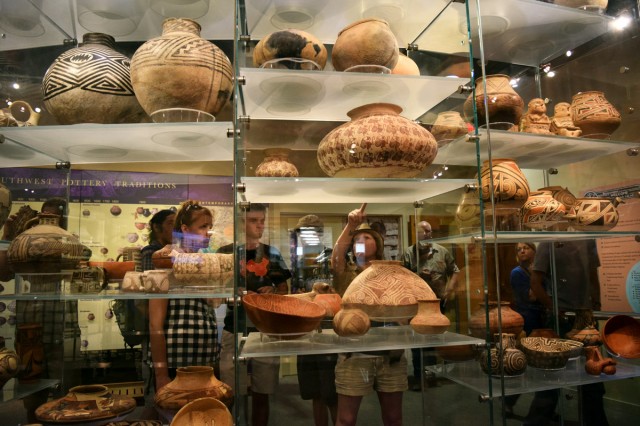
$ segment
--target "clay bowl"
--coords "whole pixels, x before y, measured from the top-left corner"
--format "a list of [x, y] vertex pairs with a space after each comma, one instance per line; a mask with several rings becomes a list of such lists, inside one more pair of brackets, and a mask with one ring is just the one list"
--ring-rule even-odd
[[225, 405], [225, 404], [214, 398], [210, 397], [196, 399], [188, 403], [178, 411], [171, 422], [170, 426], [206, 426], [210, 425], [221, 426], [233, 426], [233, 417]]
[[313, 302], [307, 300], [272, 294], [250, 294], [243, 297], [242, 302], [248, 317], [259, 331], [273, 337], [285, 339], [295, 339], [318, 328], [326, 313], [325, 308]]
[[135, 261], [107, 261], [103, 262], [99, 261], [90, 261], [88, 266], [93, 266], [102, 268], [105, 272], [107, 280], [119, 280], [123, 279], [126, 272], [135, 270]]
[[155, 256], [155, 253], [152, 257], [152, 262], [154, 266], [154, 269], [172, 269], [173, 265], [173, 261], [172, 257], [168, 256]]
[[527, 359], [527, 364], [532, 367], [541, 369], [554, 370], [565, 368], [570, 357], [576, 352], [577, 348], [582, 349], [582, 343], [570, 340], [541, 337], [525, 337], [520, 340], [520, 346]]
[[623, 358], [636, 359], [640, 359], [640, 322], [632, 317], [625, 315], [617, 315], [608, 319], [601, 331], [602, 340], [606, 348], [610, 354]]

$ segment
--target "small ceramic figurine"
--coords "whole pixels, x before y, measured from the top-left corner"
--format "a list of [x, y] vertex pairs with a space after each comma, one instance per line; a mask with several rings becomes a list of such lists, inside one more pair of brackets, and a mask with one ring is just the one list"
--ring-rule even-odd
[[579, 137], [582, 133], [581, 129], [574, 125], [571, 117], [570, 104], [566, 102], [560, 102], [554, 106], [554, 115], [551, 121], [550, 130], [553, 133], [561, 136], [574, 137]]
[[549, 134], [551, 133], [549, 129], [551, 122], [550, 118], [546, 115], [547, 108], [544, 100], [540, 98], [533, 98], [528, 104], [528, 109], [521, 122], [521, 131], [530, 133], [543, 134]]

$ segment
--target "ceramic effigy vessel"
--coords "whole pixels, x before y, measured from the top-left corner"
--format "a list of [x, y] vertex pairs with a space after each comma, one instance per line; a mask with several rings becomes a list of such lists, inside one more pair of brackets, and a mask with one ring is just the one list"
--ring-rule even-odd
[[44, 105], [60, 124], [93, 123], [136, 123], [144, 120], [146, 116], [136, 97], [131, 80], [130, 59], [115, 50], [115, 41], [112, 36], [100, 33], [88, 33], [83, 36], [83, 45], [64, 52], [54, 61], [45, 74], [42, 85]]
[[403, 178], [414, 177], [430, 165], [437, 155], [437, 143], [431, 133], [413, 121], [399, 115], [402, 110], [398, 105], [382, 103], [363, 105], [347, 113], [352, 120], [334, 129], [323, 138], [318, 148], [317, 157], [320, 167], [327, 175], [340, 178], [354, 177], [359, 178]]

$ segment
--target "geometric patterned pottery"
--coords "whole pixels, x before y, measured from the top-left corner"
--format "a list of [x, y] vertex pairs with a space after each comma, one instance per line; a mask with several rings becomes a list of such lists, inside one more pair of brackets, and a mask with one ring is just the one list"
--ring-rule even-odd
[[482, 351], [479, 360], [482, 370], [486, 373], [495, 376], [500, 376], [501, 372], [500, 367], [500, 355], [502, 358], [502, 364], [505, 377], [506, 376], [517, 376], [523, 374], [527, 366], [527, 358], [523, 352], [514, 348], [508, 348], [502, 351], [496, 348], [493, 348], [488, 351]]
[[321, 168], [327, 175], [340, 178], [408, 178], [416, 176], [432, 163], [437, 153], [437, 143], [431, 133], [415, 122], [399, 115], [402, 110], [399, 106], [386, 103], [375, 103], [358, 107], [348, 112], [351, 121], [338, 126], [326, 135], [320, 143], [317, 152], [317, 159]]
[[315, 62], [322, 69], [324, 68], [327, 60], [327, 50], [323, 43], [311, 34], [301, 30], [295, 29], [285, 29], [287, 30], [277, 31], [270, 34], [261, 39], [255, 47], [253, 54], [253, 63], [255, 67], [259, 67], [264, 63], [271, 60], [283, 58], [299, 58], [309, 60]]
[[124, 262], [114, 261], [88, 261], [89, 266], [96, 267], [103, 269], [105, 272], [107, 280], [122, 280], [127, 272], [135, 270], [135, 262], [131, 261]]
[[271, 148], [264, 151], [265, 159], [255, 168], [255, 175], [258, 177], [298, 177], [299, 173], [295, 165], [290, 162], [288, 158], [291, 150], [286, 148]]
[[188, 108], [206, 112], [215, 116], [223, 107], [231, 97], [233, 71], [231, 63], [222, 50], [200, 36], [201, 27], [196, 21], [184, 18], [168, 18], [163, 23], [163, 32], [161, 36], [149, 40], [138, 48], [131, 60], [131, 79], [137, 97], [144, 110], [149, 114], [161, 109], [172, 108]]
[[[510, 84], [510, 76], [498, 74], [496, 75], [488, 75], [486, 78], [486, 93], [485, 95], [483, 84], [483, 77], [476, 79], [475, 88], [475, 102], [478, 118], [478, 123], [482, 126], [485, 122], [494, 123], [504, 122], [519, 125], [523, 112], [524, 104], [523, 100]], [[467, 99], [464, 104], [464, 113], [467, 120], [473, 120], [473, 92]], [[489, 118], [485, 117], [485, 98], [488, 99], [488, 106]]]
[[345, 307], [336, 314], [333, 319], [333, 329], [339, 336], [346, 337], [351, 337], [360, 336], [366, 334], [370, 328], [371, 325], [369, 317], [363, 310], [355, 308]]
[[5, 385], [7, 381], [14, 377], [18, 374], [20, 362], [17, 353], [4, 347], [0, 348], [0, 349], [0, 389]]
[[100, 33], [88, 33], [83, 36], [83, 45], [64, 52], [54, 61], [44, 76], [42, 86], [45, 107], [56, 119], [61, 124], [92, 123], [138, 123], [146, 116], [133, 91], [130, 74], [130, 59], [115, 50], [115, 41], [112, 36]]
[[420, 334], [440, 334], [446, 332], [450, 325], [450, 321], [440, 310], [440, 299], [429, 299], [425, 300], [418, 300], [418, 313], [414, 316], [410, 322], [410, 325], [414, 331]]
[[58, 226], [60, 215], [40, 213], [38, 217], [38, 225], [26, 230], [17, 236], [11, 243], [8, 249], [8, 260], [14, 272], [19, 273], [31, 272], [36, 273], [55, 273], [65, 269], [74, 269], [82, 258], [83, 246], [75, 236]]
[[526, 227], [536, 229], [544, 229], [553, 225], [563, 217], [567, 211], [564, 205], [558, 201], [554, 199], [551, 191], [533, 191], [529, 196], [527, 200], [522, 207], [520, 213], [521, 222]]
[[70, 389], [66, 396], [43, 404], [36, 409], [35, 414], [38, 420], [49, 423], [73, 424], [82, 424], [100, 420], [104, 420], [123, 415], [133, 411], [136, 407], [136, 402], [134, 398], [116, 395], [112, 395], [109, 389], [102, 385], [81, 385]]
[[577, 198], [571, 213], [567, 214], [564, 218], [570, 221], [570, 226], [576, 230], [583, 231], [606, 231], [616, 226], [619, 216], [616, 208], [619, 203], [622, 202], [620, 198], [616, 197], [613, 201], [607, 198], [584, 197], [586, 198]]
[[455, 213], [455, 221], [459, 228], [461, 233], [473, 232], [479, 230], [481, 219], [480, 217], [481, 213], [479, 193], [478, 189], [465, 188], [465, 192], [462, 194]]
[[12, 204], [12, 196], [10, 190], [4, 185], [0, 182], [0, 228], [2, 228], [10, 213], [11, 208]]
[[[488, 313], [489, 319], [489, 334], [493, 335], [499, 332], [498, 327], [498, 315], [500, 315], [502, 323], [502, 333], [507, 333], [519, 336], [523, 329], [524, 325], [524, 320], [522, 316], [511, 308], [509, 302], [501, 302], [499, 307], [497, 302], [493, 301], [488, 302], [489, 309]], [[470, 316], [469, 323], [469, 328], [472, 336], [479, 338], [485, 338], [487, 331], [485, 309], [480, 309]], [[486, 306], [482, 302], [480, 306]]]
[[188, 366], [177, 368], [175, 379], [158, 391], [155, 396], [155, 404], [161, 408], [168, 410], [179, 410], [188, 403], [199, 398], [212, 397], [220, 401], [229, 408], [233, 403], [233, 391], [230, 386], [215, 377], [212, 367], [206, 366]]
[[439, 113], [431, 129], [431, 133], [438, 142], [445, 141], [449, 141], [457, 138], [461, 136], [466, 135], [469, 131], [466, 123], [461, 116], [459, 112], [455, 111], [445, 111]]
[[621, 123], [621, 115], [607, 100], [602, 92], [596, 91], [589, 91], [585, 92], [581, 92], [573, 96], [571, 106], [571, 111], [573, 123], [582, 130], [582, 137], [590, 137], [597, 138], [597, 135], [609, 135], [615, 131]]
[[436, 300], [436, 295], [425, 281], [408, 269], [403, 267], [400, 261], [392, 261], [377, 260], [371, 261], [371, 265], [355, 277], [348, 287], [343, 296], [343, 309], [350, 308], [360, 309], [366, 313], [371, 320], [379, 320], [405, 318], [410, 318], [416, 316], [418, 309], [418, 300], [429, 299]]
[[399, 51], [397, 40], [386, 21], [379, 19], [372, 18], [355, 21], [340, 31], [332, 50], [332, 63], [335, 71], [343, 71], [348, 68], [359, 65], [379, 65], [391, 69], [395, 67], [398, 61]]
[[227, 407], [217, 399], [208, 397], [209, 398], [199, 398], [190, 402], [180, 409], [173, 418], [170, 426], [233, 426], [233, 418]]
[[525, 337], [520, 340], [520, 345], [527, 358], [528, 365], [535, 368], [553, 370], [565, 368], [568, 361], [572, 354], [574, 354], [577, 348], [582, 349], [582, 344], [571, 340], [547, 338], [541, 337]]
[[525, 176], [517, 165], [513, 159], [500, 158], [491, 160], [491, 168], [488, 160], [485, 160], [481, 169], [481, 183], [482, 199], [486, 202], [490, 202], [491, 198], [491, 183], [493, 183], [493, 197], [495, 202], [499, 203], [503, 206], [511, 206], [515, 208], [520, 208], [528, 198], [530, 193], [529, 185]]
[[566, 188], [559, 186], [546, 186], [548, 187], [539, 188], [538, 191], [551, 191], [553, 198], [561, 203], [565, 206], [567, 212], [569, 212], [571, 207], [575, 205], [576, 201], [576, 197]]
[[610, 354], [624, 358], [635, 359], [640, 359], [640, 321], [628, 315], [615, 315], [607, 320], [601, 331], [602, 340], [607, 350]]
[[283, 339], [295, 339], [316, 330], [319, 326], [326, 313], [326, 309], [318, 304], [307, 300], [274, 294], [256, 294], [247, 294], [241, 299], [248, 317], [260, 332], [269, 335], [275, 335]]
[[171, 271], [166, 269], [159, 270], [148, 270], [143, 273], [142, 277], [142, 281], [145, 292], [150, 293], [167, 293], [169, 289], [170, 277]]
[[566, 338], [580, 342], [584, 344], [584, 346], [597, 346], [603, 343], [599, 331], [595, 327], [595, 323], [592, 310], [588, 309], [575, 309], [575, 315], [576, 315], [572, 329], [566, 334]]

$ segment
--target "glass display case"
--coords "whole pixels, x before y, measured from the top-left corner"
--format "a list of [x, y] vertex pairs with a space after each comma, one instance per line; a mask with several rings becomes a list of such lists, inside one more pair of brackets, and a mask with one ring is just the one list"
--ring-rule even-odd
[[[636, 136], [638, 3], [619, 0], [572, 7], [571, 2], [527, 0], [416, 0], [300, 1], [272, 0], [0, 1], [0, 181], [12, 197], [5, 224], [0, 254], [0, 333], [6, 348], [21, 355], [20, 372], [3, 386], [0, 413], [21, 423], [48, 421], [37, 408], [66, 396], [74, 386], [100, 386], [120, 408], [108, 420], [153, 420], [169, 425], [178, 408], [156, 395], [149, 323], [157, 324], [157, 306], [202, 304], [203, 316], [217, 319], [216, 341], [203, 350], [221, 359], [190, 364], [215, 366], [214, 381], [236, 425], [267, 416], [271, 424], [307, 424], [337, 415], [344, 422], [424, 424], [520, 424], [529, 414], [555, 415], [555, 421], [590, 425], [602, 403], [610, 424], [624, 425], [640, 413], [636, 395], [640, 365], [630, 337], [640, 329], [638, 140]], [[108, 112], [97, 100], [80, 101], [76, 116], [98, 110], [97, 117], [70, 123], [49, 99], [74, 84], [66, 73], [49, 70], [55, 60], [90, 42], [85, 33], [108, 33], [134, 81], [116, 96], [140, 99], [139, 118], [108, 122]], [[223, 54], [206, 65], [229, 89], [201, 89], [194, 101], [148, 108], [141, 93], [144, 44], [161, 36], [166, 17], [195, 20], [179, 30], [201, 38], [184, 43], [176, 56], [181, 64], [209, 60], [207, 54], [188, 60], [185, 52], [209, 39]], [[169, 276], [166, 288], [155, 278], [140, 279], [143, 267], [136, 253], [150, 242], [154, 214], [167, 209], [178, 210], [186, 199], [209, 211], [211, 226], [199, 253], [181, 254], [175, 238], [152, 267]], [[23, 262], [16, 253], [22, 233], [51, 199], [62, 199], [62, 246], [79, 253], [59, 255], [53, 267], [33, 249]], [[118, 72], [92, 67], [86, 89], [113, 95]], [[185, 93], [200, 83], [175, 71], [148, 79]], [[428, 312], [445, 324], [421, 326], [414, 319]], [[565, 339], [592, 347], [566, 356]], [[198, 102], [215, 97], [227, 102], [205, 112]], [[45, 366], [40, 376], [28, 377], [29, 362]], [[71, 63], [81, 64], [96, 51], [72, 56]], [[355, 381], [353, 371], [372, 375]], [[605, 359], [596, 369], [596, 351]]]

